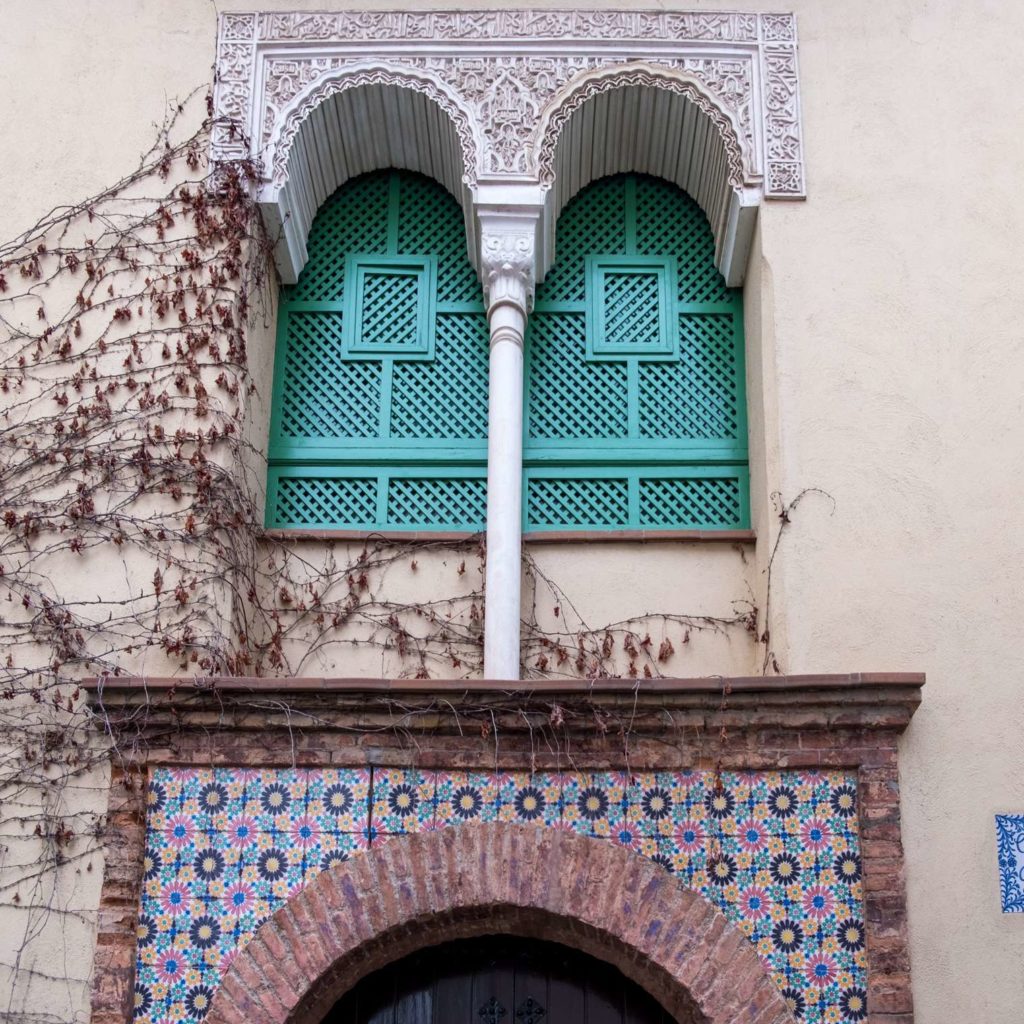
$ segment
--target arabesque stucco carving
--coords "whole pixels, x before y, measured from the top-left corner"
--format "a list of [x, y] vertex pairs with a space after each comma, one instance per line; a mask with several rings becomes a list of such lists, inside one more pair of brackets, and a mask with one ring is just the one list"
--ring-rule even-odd
[[[542, 135], [542, 128], [558, 129], [570, 114], [551, 106], [556, 97], [564, 97], [575, 108], [594, 93], [572, 87], [576, 79], [619, 66], [636, 78], [631, 65], [641, 59], [651, 84], [690, 88], [692, 97], [722, 130], [728, 153], [731, 185], [761, 189], [767, 198], [800, 198], [804, 191], [795, 23], [792, 15], [695, 12], [562, 11], [369, 12], [224, 14], [221, 19], [217, 61], [216, 113], [241, 125], [247, 138], [224, 127], [214, 139], [214, 155], [222, 160], [248, 155], [262, 158], [273, 187], [286, 182], [289, 149], [301, 121], [318, 102], [337, 89], [373, 82], [392, 82], [430, 95], [453, 119], [464, 152], [466, 183], [472, 185], [492, 179], [539, 181], [549, 172], [554, 139]], [[610, 80], [599, 77], [593, 91], [610, 88]], [[532, 41], [528, 54], [519, 45], [525, 38]], [[590, 42], [585, 51], [573, 44]], [[658, 77], [650, 68], [666, 70]]]

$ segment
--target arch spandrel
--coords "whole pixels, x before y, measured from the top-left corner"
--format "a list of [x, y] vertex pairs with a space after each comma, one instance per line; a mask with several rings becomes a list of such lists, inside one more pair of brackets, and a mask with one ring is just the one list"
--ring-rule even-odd
[[660, 867], [611, 844], [563, 831], [489, 822], [392, 839], [377, 850], [327, 870], [265, 922], [231, 964], [206, 1019], [212, 1024], [316, 1024], [337, 999], [364, 977], [422, 947], [449, 940], [499, 933], [529, 938], [550, 937], [612, 964], [662, 1004], [682, 1024], [794, 1024], [790, 1011], [744, 936], [704, 897], [682, 886]]

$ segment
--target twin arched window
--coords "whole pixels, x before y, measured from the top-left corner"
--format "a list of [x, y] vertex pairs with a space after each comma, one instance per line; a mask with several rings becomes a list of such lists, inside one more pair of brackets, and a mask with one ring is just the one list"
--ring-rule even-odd
[[[556, 261], [538, 291], [526, 334], [523, 521], [525, 531], [735, 529], [749, 525], [741, 294], [726, 287], [715, 265], [713, 237], [703, 212], [683, 191], [660, 179], [630, 174], [600, 179], [568, 203], [559, 219]], [[462, 213], [455, 199], [435, 181], [411, 172], [370, 173], [344, 184], [319, 210], [308, 239], [309, 260], [296, 285], [283, 289], [279, 318], [266, 519], [271, 527], [385, 531], [481, 531], [486, 517], [488, 328], [480, 285], [467, 257]]]

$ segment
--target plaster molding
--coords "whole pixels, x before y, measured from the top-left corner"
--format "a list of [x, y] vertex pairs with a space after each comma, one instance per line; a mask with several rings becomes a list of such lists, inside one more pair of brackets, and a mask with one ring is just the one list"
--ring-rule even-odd
[[[757, 42], [759, 38], [758, 15], [750, 13], [580, 10], [503, 10], [411, 12], [406, 11], [309, 13], [304, 12], [268, 13], [261, 16], [259, 31], [260, 39], [331, 42], [343, 38], [369, 42], [384, 37], [435, 40], [487, 41], [493, 39], [547, 39], [559, 42], [566, 39], [601, 40], [645, 39], [714, 42]], [[792, 15], [760, 15], [764, 38], [796, 40]]]
[[533, 163], [542, 184], [550, 185], [555, 177], [554, 158], [559, 136], [572, 115], [592, 97], [613, 89], [648, 86], [666, 90], [686, 97], [712, 121], [721, 136], [727, 155], [729, 184], [738, 190], [746, 184], [756, 184], [759, 179], [745, 180], [745, 169], [753, 165], [753, 136], [749, 106], [745, 100], [749, 69], [744, 62], [702, 60], [666, 62], [634, 62], [601, 66], [596, 71], [577, 76], [551, 100], [542, 113], [532, 139]]
[[[272, 183], [280, 188], [288, 178], [288, 159], [294, 139], [302, 124], [312, 111], [331, 96], [349, 89], [367, 85], [391, 85], [419, 92], [433, 100], [451, 120], [460, 142], [464, 164], [467, 169], [477, 165], [477, 145], [470, 117], [459, 96], [443, 81], [430, 71], [415, 63], [355, 62], [334, 58], [322, 60], [272, 60], [267, 63], [268, 78], [264, 102], [262, 142]], [[465, 180], [470, 176], [468, 171], [461, 176]]]
[[[415, 12], [376, 11], [231, 13], [220, 15], [214, 101], [217, 124], [211, 146], [214, 161], [251, 157], [260, 162], [266, 175], [259, 197], [274, 223], [292, 219], [289, 244], [279, 248], [279, 259], [289, 264], [285, 277], [292, 280], [304, 261], [303, 238], [324, 190], [317, 143], [303, 127], [317, 108], [336, 94], [360, 87], [393, 87], [427, 96], [446, 117], [458, 142], [460, 196], [471, 231], [476, 190], [487, 184], [533, 184], [549, 190], [557, 170], [555, 156], [561, 131], [588, 100], [618, 87], [665, 90], [683, 98], [714, 130], [725, 150], [725, 169], [705, 154], [701, 167], [666, 176], [678, 181], [718, 174], [722, 183], [702, 201], [718, 239], [721, 259], [734, 261], [723, 269], [731, 280], [741, 277], [745, 252], [724, 238], [739, 209], [756, 207], [761, 199], [800, 199], [805, 193], [795, 18], [789, 14], [589, 10], [495, 10]], [[424, 137], [408, 144], [428, 148], [448, 145]], [[551, 208], [546, 233], [551, 239], [556, 209]], [[453, 162], [447, 150], [432, 163]]]

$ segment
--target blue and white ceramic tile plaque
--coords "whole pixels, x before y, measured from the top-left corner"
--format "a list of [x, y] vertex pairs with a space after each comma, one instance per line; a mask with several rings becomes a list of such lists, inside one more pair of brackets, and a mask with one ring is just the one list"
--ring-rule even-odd
[[996, 822], [1001, 901], [1003, 913], [1024, 913], [1024, 814], [996, 815]]

